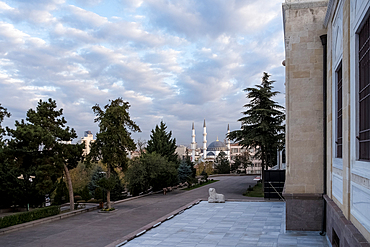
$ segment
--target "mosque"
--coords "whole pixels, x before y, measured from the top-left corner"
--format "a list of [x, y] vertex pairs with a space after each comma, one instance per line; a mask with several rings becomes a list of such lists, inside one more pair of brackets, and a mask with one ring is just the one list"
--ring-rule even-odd
[[[227, 140], [227, 144], [226, 146], [224, 142], [219, 141], [218, 138], [207, 147], [207, 140], [206, 138], [207, 134], [206, 127], [206, 123], [204, 119], [203, 130], [203, 144], [202, 153], [200, 156], [199, 160], [201, 161], [212, 160], [216, 159], [216, 158], [220, 152], [224, 152], [226, 155], [229, 161], [231, 161], [230, 152], [231, 149], [230, 146], [231, 145], [230, 140]], [[194, 163], [195, 160], [195, 156], [197, 147], [197, 144], [195, 140], [196, 135], [195, 134], [194, 122], [193, 121], [192, 128], [192, 142], [191, 144], [192, 156], [191, 158]], [[230, 131], [229, 126], [228, 124], [227, 132], [229, 135]]]

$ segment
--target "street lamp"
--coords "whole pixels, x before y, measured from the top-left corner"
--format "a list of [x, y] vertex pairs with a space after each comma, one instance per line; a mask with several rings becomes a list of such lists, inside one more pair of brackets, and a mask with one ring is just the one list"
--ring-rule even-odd
[[[35, 179], [35, 176], [30, 175], [28, 179], [30, 182], [33, 182], [33, 179]], [[16, 178], [24, 180], [26, 178], [22, 175], [24, 174], [22, 174]], [[29, 202], [27, 202], [27, 211], [29, 211]]]

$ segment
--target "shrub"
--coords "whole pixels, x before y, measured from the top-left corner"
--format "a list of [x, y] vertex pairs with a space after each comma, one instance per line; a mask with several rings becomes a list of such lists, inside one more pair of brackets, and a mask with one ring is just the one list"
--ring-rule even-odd
[[60, 206], [48, 206], [50, 207], [38, 208], [31, 211], [5, 216], [0, 218], [0, 228], [3, 228], [19, 224], [24, 223], [43, 218], [59, 214], [60, 210]]
[[82, 200], [89, 201], [87, 200], [91, 199], [90, 193], [88, 187], [89, 186], [85, 186], [83, 190], [82, 189], [81, 194]]
[[90, 203], [96, 203], [100, 202], [96, 199], [91, 199], [86, 202]]
[[82, 200], [82, 197], [78, 195], [77, 195], [75, 196], [74, 197], [74, 201], [77, 201]]

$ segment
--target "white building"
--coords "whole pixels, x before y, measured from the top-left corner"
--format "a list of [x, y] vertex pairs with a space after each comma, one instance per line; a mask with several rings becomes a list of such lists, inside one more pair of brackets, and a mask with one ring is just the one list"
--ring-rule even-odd
[[85, 147], [83, 153], [84, 156], [88, 155], [90, 153], [91, 143], [95, 142], [95, 138], [94, 140], [93, 135], [89, 130], [84, 132], [84, 136], [82, 137], [81, 138], [78, 142], [79, 144], [84, 143], [85, 145]]

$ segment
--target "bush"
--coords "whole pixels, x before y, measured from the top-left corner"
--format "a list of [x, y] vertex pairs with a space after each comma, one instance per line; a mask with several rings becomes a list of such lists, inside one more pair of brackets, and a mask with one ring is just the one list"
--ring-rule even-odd
[[91, 203], [97, 203], [100, 201], [96, 199], [91, 199], [86, 202]]
[[82, 190], [80, 194], [81, 194], [82, 200], [89, 201], [87, 200], [91, 199], [90, 193], [88, 187], [89, 186], [85, 186], [83, 190]]
[[24, 223], [43, 218], [50, 216], [56, 215], [60, 213], [60, 207], [58, 206], [48, 206], [50, 207], [38, 208], [31, 211], [5, 216], [0, 218], [0, 228], [3, 228], [19, 224]]
[[82, 200], [82, 197], [78, 195], [75, 195], [74, 197], [74, 201], [77, 201]]

